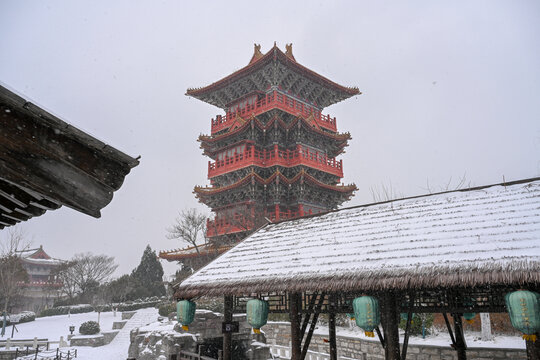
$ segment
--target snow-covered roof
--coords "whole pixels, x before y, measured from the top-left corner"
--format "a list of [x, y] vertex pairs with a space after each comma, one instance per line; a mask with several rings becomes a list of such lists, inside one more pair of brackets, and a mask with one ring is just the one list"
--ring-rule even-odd
[[384, 289], [431, 288], [442, 286], [478, 286], [490, 284], [540, 284], [540, 178], [510, 183], [422, 196], [338, 210], [321, 215], [267, 225], [178, 285], [177, 293], [178, 297], [192, 297], [207, 294], [247, 294], [255, 292], [286, 291], [380, 290]]
[[25, 263], [39, 264], [44, 265], [59, 265], [66, 261], [55, 258], [53, 258], [44, 251], [42, 245], [38, 248], [32, 249], [25, 249], [17, 252], [17, 253]]

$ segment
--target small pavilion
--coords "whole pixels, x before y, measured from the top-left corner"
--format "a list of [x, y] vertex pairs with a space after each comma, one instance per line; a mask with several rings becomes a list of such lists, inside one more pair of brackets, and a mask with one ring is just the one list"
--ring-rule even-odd
[[[337, 360], [338, 349], [336, 343], [335, 314], [352, 312], [351, 301], [362, 294], [376, 297], [380, 304], [381, 328], [375, 328], [388, 360], [406, 360], [409, 330], [400, 343], [398, 329], [399, 313], [409, 313], [407, 330], [413, 313], [442, 313], [446, 321], [452, 348], [456, 350], [458, 360], [466, 359], [467, 347], [463, 334], [462, 314], [476, 312], [506, 312], [504, 294], [520, 289], [540, 291], [540, 178], [525, 180], [401, 199], [331, 211], [320, 215], [268, 224], [176, 286], [175, 298], [195, 300], [203, 295], [224, 296], [226, 322], [232, 321], [232, 314], [245, 312], [247, 300], [257, 298], [268, 301], [271, 313], [289, 313], [291, 325], [291, 360], [304, 359], [319, 315], [324, 313], [329, 315], [329, 353], [332, 360]], [[223, 360], [231, 360], [231, 333], [224, 333]], [[527, 341], [528, 359], [539, 359], [539, 342]]]

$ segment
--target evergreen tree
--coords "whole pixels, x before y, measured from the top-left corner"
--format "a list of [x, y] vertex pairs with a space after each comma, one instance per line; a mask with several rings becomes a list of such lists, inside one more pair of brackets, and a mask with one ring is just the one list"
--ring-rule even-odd
[[163, 279], [164, 272], [161, 263], [160, 263], [156, 254], [148, 244], [143, 253], [140, 264], [132, 272], [131, 276], [135, 283], [134, 289], [130, 297], [133, 298], [142, 298], [154, 296], [161, 296], [165, 295], [165, 288], [163, 283]]

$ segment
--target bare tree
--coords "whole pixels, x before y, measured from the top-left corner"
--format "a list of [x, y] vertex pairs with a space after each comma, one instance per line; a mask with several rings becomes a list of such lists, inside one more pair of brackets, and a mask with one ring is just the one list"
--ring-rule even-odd
[[63, 263], [54, 270], [51, 274], [56, 280], [62, 284], [62, 286], [60, 290], [61, 294], [67, 296], [70, 301], [74, 299], [78, 292], [78, 288], [77, 284], [76, 279], [71, 268], [75, 265], [75, 261], [69, 261]]
[[372, 193], [372, 198], [374, 202], [381, 202], [393, 200], [403, 198], [403, 194], [395, 189], [394, 188], [391, 182], [387, 185], [383, 183], [378, 187], [370, 187], [371, 195]]
[[6, 239], [0, 244], [0, 292], [1, 296], [0, 301], [2, 304], [2, 310], [6, 312], [15, 298], [21, 294], [22, 288], [21, 284], [28, 280], [27, 270], [23, 267], [21, 259], [18, 253], [28, 249], [29, 245], [25, 242], [23, 233], [18, 230], [14, 230], [10, 229]]
[[63, 264], [58, 271], [56, 275], [63, 284], [62, 292], [72, 300], [77, 296], [88, 297], [94, 295], [100, 284], [106, 281], [114, 272], [118, 266], [114, 262], [114, 258], [106, 255], [94, 255], [90, 253], [81, 253], [75, 255], [70, 262]]
[[199, 213], [196, 209], [192, 208], [193, 209], [183, 210], [175, 220], [174, 225], [166, 230], [169, 232], [168, 239], [179, 239], [194, 247], [198, 254], [200, 254], [199, 247], [207, 242], [206, 235], [206, 223], [207, 219], [206, 215]]

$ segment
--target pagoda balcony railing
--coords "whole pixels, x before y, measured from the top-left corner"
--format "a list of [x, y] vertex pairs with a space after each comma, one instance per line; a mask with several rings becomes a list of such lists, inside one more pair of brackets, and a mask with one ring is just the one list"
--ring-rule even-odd
[[253, 115], [255, 116], [272, 109], [280, 109], [296, 116], [302, 116], [307, 117], [312, 114], [314, 119], [319, 126], [332, 131], [336, 133], [337, 127], [336, 118], [329, 115], [325, 115], [315, 108], [303, 102], [275, 90], [252, 104], [246, 104], [246, 106], [238, 111], [233, 113], [228, 113], [224, 116], [218, 115], [211, 122], [211, 133], [213, 134], [229, 127], [234, 123], [234, 119], [238, 116], [245, 117]]
[[[241, 214], [236, 213], [229, 217], [220, 217], [213, 219], [207, 219], [207, 237], [212, 237], [227, 234], [252, 230], [254, 226], [254, 222], [252, 217], [247, 217]], [[281, 211], [269, 212], [265, 211], [264, 216], [265, 217], [273, 222], [282, 220], [298, 218], [304, 216], [313, 214], [312, 210], [306, 211], [305, 212], [300, 210], [296, 211], [291, 211], [290, 209], [286, 211]]]
[[309, 149], [301, 145], [297, 145], [297, 148], [293, 150], [279, 150], [278, 145], [274, 145], [274, 150], [258, 150], [253, 146], [240, 153], [235, 154], [229, 157], [227, 156], [220, 160], [208, 163], [208, 178], [212, 178], [222, 174], [248, 166], [253, 165], [264, 167], [279, 165], [289, 167], [301, 165], [305, 165], [334, 175], [340, 178], [343, 178], [343, 169], [342, 160], [337, 160], [334, 158], [329, 158], [324, 154]]

